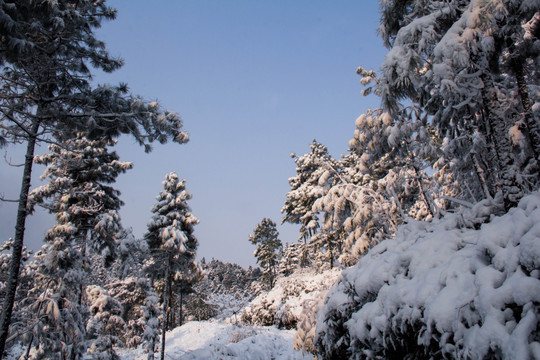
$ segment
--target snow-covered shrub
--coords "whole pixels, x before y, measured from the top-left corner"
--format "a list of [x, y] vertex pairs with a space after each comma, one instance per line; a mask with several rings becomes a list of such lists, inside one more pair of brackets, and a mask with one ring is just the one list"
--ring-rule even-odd
[[496, 216], [492, 213], [500, 211], [500, 202], [486, 199], [470, 209], [446, 216], [431, 223], [413, 221], [400, 227], [395, 238], [386, 240], [371, 249], [355, 267], [344, 271], [340, 280], [330, 292], [323, 308], [318, 314], [316, 344], [322, 359], [349, 358], [415, 358], [497, 359], [508, 358], [525, 359], [540, 358], [540, 203], [540, 194], [536, 193], [522, 199], [518, 207], [510, 209], [507, 214]]
[[122, 308], [121, 316], [126, 324], [126, 329], [120, 334], [120, 339], [124, 342], [126, 346], [135, 347], [140, 344], [144, 330], [144, 326], [142, 306], [144, 305], [146, 296], [150, 290], [150, 285], [147, 279], [144, 278], [128, 277], [124, 279], [112, 281], [105, 286], [111, 296], [119, 302]]
[[90, 338], [94, 339], [88, 351], [94, 358], [102, 360], [119, 359], [112, 346], [119, 345], [123, 345], [119, 337], [123, 332], [125, 328], [125, 323], [121, 316], [122, 310], [122, 306], [117, 300], [110, 296], [107, 290], [95, 285], [91, 285], [86, 288], [86, 293], [90, 304], [90, 312], [91, 316], [87, 324], [87, 334]]
[[144, 332], [142, 336], [142, 340], [144, 345], [144, 349], [148, 354], [148, 359], [153, 359], [157, 344], [159, 343], [159, 318], [160, 313], [159, 300], [155, 293], [149, 293], [145, 301], [145, 306], [141, 307], [144, 315], [145, 327]]
[[296, 327], [297, 322], [303, 310], [303, 304], [307, 301], [318, 299], [323, 297], [326, 291], [333, 285], [341, 271], [335, 268], [318, 274], [316, 269], [302, 268], [295, 271], [291, 276], [278, 279], [275, 286], [268, 292], [262, 293], [253, 300], [243, 311], [241, 318], [244, 323], [267, 326], [271, 325], [275, 325], [281, 328], [291, 329]]
[[303, 305], [303, 310], [299, 319], [293, 345], [295, 350], [300, 350], [304, 353], [316, 354], [316, 349], [313, 341], [315, 336], [316, 326], [316, 314], [322, 303], [321, 299], [317, 300], [306, 300]]

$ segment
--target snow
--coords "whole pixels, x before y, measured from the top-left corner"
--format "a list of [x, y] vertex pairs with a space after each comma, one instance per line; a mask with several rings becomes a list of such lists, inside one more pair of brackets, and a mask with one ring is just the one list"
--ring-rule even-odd
[[[248, 326], [241, 326], [234, 324], [228, 324], [224, 322], [203, 322], [193, 321], [166, 333], [166, 359], [189, 360], [234, 359], [257, 360], [275, 359], [280, 360], [312, 360], [312, 356], [304, 355], [300, 352], [293, 350], [293, 344], [294, 330], [280, 330], [274, 327]], [[135, 350], [119, 350], [118, 354], [122, 360], [147, 360], [147, 354], [143, 352], [142, 347]]]
[[502, 358], [515, 359], [538, 358], [540, 344], [538, 340], [540, 291], [540, 192], [523, 198], [518, 207], [501, 216], [494, 216], [495, 202], [486, 200], [474, 207], [429, 223], [412, 221], [400, 228], [396, 237], [382, 242], [370, 250], [354, 268], [343, 271], [342, 278], [330, 292], [323, 309], [318, 315], [317, 330], [319, 343], [331, 351], [341, 339], [333, 337], [333, 331], [341, 326], [326, 320], [331, 317], [344, 326], [351, 340], [345, 340], [349, 352], [360, 353], [370, 350], [385, 354], [391, 343], [398, 348], [408, 341], [414, 342], [429, 352], [435, 341], [445, 355], [454, 358], [484, 358], [499, 354]]

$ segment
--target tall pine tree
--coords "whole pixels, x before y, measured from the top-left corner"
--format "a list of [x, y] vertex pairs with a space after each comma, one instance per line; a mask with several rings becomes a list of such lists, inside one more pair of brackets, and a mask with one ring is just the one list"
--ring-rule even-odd
[[[118, 211], [123, 202], [119, 198], [119, 192], [109, 185], [115, 181], [117, 176], [131, 167], [131, 163], [118, 161], [118, 156], [113, 152], [109, 152], [108, 147], [115, 144], [114, 140], [88, 140], [82, 132], [72, 139], [66, 139], [61, 145], [53, 144], [49, 146], [50, 153], [35, 157], [36, 162], [47, 166], [42, 178], [50, 179], [49, 183], [31, 191], [29, 205], [31, 209], [37, 204], [43, 206], [55, 215], [56, 223], [46, 234], [45, 241], [47, 242], [34, 261], [37, 271], [34, 292], [39, 301], [52, 301], [56, 304], [69, 304], [69, 306], [58, 306], [64, 310], [58, 315], [53, 315], [55, 321], [56, 331], [52, 333], [34, 326], [36, 350], [44, 351], [49, 344], [49, 351], [53, 353], [59, 352], [75, 359], [85, 346], [80, 339], [84, 334], [84, 326], [78, 326], [82, 330], [75, 332], [69, 327], [62, 327], [67, 316], [77, 319], [81, 319], [84, 292], [90, 267], [89, 257], [94, 254], [106, 264], [110, 264], [115, 255], [117, 242], [122, 234]], [[38, 311], [35, 317], [51, 316]], [[48, 326], [46, 322], [36, 319], [38, 323]], [[78, 334], [75, 340], [70, 336], [74, 334]], [[63, 337], [58, 337], [59, 333], [64, 333]], [[67, 315], [68, 310], [75, 313]], [[60, 344], [52, 346], [56, 341]]]
[[276, 224], [271, 220], [265, 217], [256, 227], [253, 233], [249, 237], [249, 241], [257, 246], [254, 254], [257, 259], [257, 263], [263, 268], [263, 275], [262, 280], [266, 282], [272, 289], [277, 275], [277, 269], [279, 261], [278, 257], [278, 253], [282, 246], [281, 240], [278, 239], [279, 234], [276, 228]]
[[146, 269], [154, 281], [158, 280], [162, 286], [162, 308], [163, 314], [161, 352], [161, 359], [164, 360], [165, 348], [165, 334], [168, 327], [167, 320], [169, 316], [172, 290], [175, 282], [192, 278], [196, 278], [200, 270], [195, 262], [195, 258], [198, 242], [193, 233], [194, 227], [199, 221], [191, 212], [188, 202], [191, 198], [185, 187], [185, 180], [180, 180], [175, 172], [167, 174], [162, 184], [164, 189], [156, 198], [157, 202], [152, 209], [153, 216], [148, 226], [148, 230], [145, 237], [152, 255], [152, 261]]

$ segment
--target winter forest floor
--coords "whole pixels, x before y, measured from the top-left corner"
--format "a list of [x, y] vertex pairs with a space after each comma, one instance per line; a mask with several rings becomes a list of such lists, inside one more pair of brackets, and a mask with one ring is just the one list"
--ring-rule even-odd
[[[294, 360], [313, 359], [312, 355], [308, 354], [304, 355], [300, 352], [293, 350], [293, 338], [296, 330], [280, 330], [274, 327], [250, 326], [239, 325], [210, 321], [192, 321], [167, 333], [166, 340], [166, 359], [190, 360], [219, 359], [238, 359], [255, 360], [280, 359]], [[117, 351], [122, 360], [147, 360], [147, 354], [143, 352], [142, 348]]]

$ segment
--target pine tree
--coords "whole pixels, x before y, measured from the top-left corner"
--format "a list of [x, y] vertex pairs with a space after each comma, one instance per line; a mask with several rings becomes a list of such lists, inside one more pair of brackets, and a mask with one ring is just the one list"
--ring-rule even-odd
[[93, 30], [99, 27], [102, 20], [113, 19], [116, 12], [105, 5], [104, 0], [94, 1], [86, 0], [80, 1], [66, 0], [39, 2], [28, 0], [0, 2], [0, 27], [3, 31], [0, 48], [0, 62], [4, 62], [0, 74], [2, 85], [0, 89], [0, 123], [3, 131], [1, 142], [24, 142], [27, 146], [16, 221], [12, 261], [0, 322], [0, 354], [3, 353], [11, 319], [21, 260], [33, 158], [36, 144], [43, 141], [54, 141], [54, 137], [60, 134], [65, 136], [84, 129], [91, 136], [116, 136], [122, 133], [132, 134], [149, 151], [149, 143], [155, 140], [163, 142], [170, 138], [179, 143], [187, 142], [187, 134], [181, 130], [182, 123], [176, 114], [161, 111], [156, 103], [148, 103], [137, 97], [129, 95], [125, 84], [117, 87], [103, 86], [92, 88], [90, 68], [94, 67], [109, 72], [119, 68], [122, 64], [121, 60], [110, 57], [105, 49], [104, 43], [95, 38]]
[[292, 156], [297, 166], [296, 171], [297, 175], [289, 179], [291, 189], [286, 195], [287, 198], [281, 211], [284, 215], [282, 223], [288, 222], [301, 225], [299, 241], [304, 242], [303, 253], [301, 259], [301, 266], [306, 266], [310, 263], [309, 254], [309, 241], [312, 236], [316, 234], [320, 226], [318, 214], [313, 209], [313, 205], [315, 201], [324, 195], [329, 187], [336, 181], [336, 170], [339, 166], [337, 162], [330, 156], [326, 147], [314, 139], [310, 146], [311, 152], [298, 157], [294, 153]]
[[93, 340], [88, 352], [97, 360], [118, 360], [120, 359], [113, 348], [116, 345], [123, 345], [119, 337], [123, 332], [126, 324], [121, 316], [123, 310], [121, 304], [104, 289], [98, 286], [91, 285], [86, 288], [87, 297], [90, 303], [90, 316], [86, 328], [88, 336]]
[[299, 243], [294, 243], [290, 244], [286, 243], [282, 250], [279, 263], [279, 273], [284, 276], [287, 276], [293, 273], [295, 269], [299, 268], [300, 266], [302, 255], [302, 250], [303, 244]]
[[[315, 242], [320, 242], [319, 237], [327, 236], [330, 244], [340, 252], [339, 262], [344, 265], [353, 265], [366, 250], [383, 239], [395, 234], [396, 226], [410, 217], [420, 220], [428, 220], [439, 215], [440, 210], [432, 195], [435, 186], [422, 169], [427, 167], [430, 159], [438, 154], [429, 125], [414, 106], [400, 110], [398, 116], [394, 117], [380, 109], [370, 110], [358, 117], [353, 138], [349, 143], [350, 153], [342, 159], [335, 176], [338, 178], [321, 198], [317, 199], [313, 205], [312, 210], [322, 214], [321, 232], [314, 237]], [[371, 81], [377, 81], [375, 73], [360, 68], [358, 72], [363, 76], [362, 83], [368, 84], [367, 78]]]
[[[33, 190], [30, 195], [29, 205], [31, 210], [38, 203], [56, 215], [57, 223], [46, 233], [45, 240], [48, 244], [40, 252], [34, 262], [37, 269], [37, 279], [34, 290], [39, 298], [53, 297], [58, 302], [70, 303], [70, 309], [78, 313], [70, 315], [77, 319], [81, 317], [83, 299], [89, 265], [89, 257], [93, 254], [98, 254], [97, 261], [102, 260], [106, 265], [110, 264], [116, 253], [117, 240], [121, 234], [121, 226], [118, 211], [122, 203], [119, 197], [119, 192], [107, 184], [114, 182], [117, 176], [131, 167], [131, 163], [120, 162], [117, 155], [108, 151], [107, 147], [113, 145], [114, 141], [105, 139], [90, 141], [81, 132], [73, 139], [66, 139], [61, 145], [53, 144], [48, 147], [51, 153], [35, 157], [35, 162], [47, 165], [43, 178], [50, 178], [50, 183]], [[45, 331], [37, 337], [36, 348], [40, 346], [51, 334]], [[57, 331], [65, 330], [58, 326]], [[68, 326], [65, 331], [72, 332]], [[74, 345], [84, 347], [82, 343]]]
[[[513, 206], [524, 192], [535, 188], [538, 183], [538, 135], [537, 114], [532, 110], [530, 90], [538, 83], [538, 67], [534, 66], [539, 54], [537, 49], [526, 45], [537, 40], [524, 24], [537, 28], [535, 17], [540, 8], [538, 2], [504, 1], [452, 1], [446, 2], [409, 0], [405, 2], [385, 1], [381, 3], [382, 9], [380, 32], [390, 51], [381, 67], [382, 73], [376, 86], [376, 93], [382, 96], [383, 107], [393, 116], [398, 113], [401, 99], [410, 100], [427, 114], [442, 143], [443, 158], [439, 162], [439, 166], [448, 165], [461, 183], [467, 182], [473, 193], [489, 199], [502, 190], [506, 208]], [[476, 174], [473, 178], [464, 174]]]
[[157, 202], [152, 209], [153, 216], [151, 221], [148, 225], [148, 230], [145, 237], [152, 255], [152, 262], [148, 265], [147, 270], [153, 280], [161, 280], [163, 286], [162, 291], [162, 308], [163, 314], [161, 359], [164, 360], [165, 348], [165, 333], [168, 328], [167, 320], [170, 313], [170, 297], [175, 281], [182, 279], [195, 279], [200, 271], [194, 260], [198, 243], [196, 238], [193, 234], [195, 225], [199, 222], [197, 218], [191, 214], [188, 202], [191, 198], [185, 187], [185, 180], [180, 181], [176, 173], [172, 172], [166, 175], [163, 185], [164, 190], [156, 197]]
[[257, 247], [254, 254], [257, 259], [257, 263], [263, 268], [263, 279], [271, 289], [273, 286], [277, 276], [278, 256], [278, 252], [282, 246], [281, 240], [278, 239], [279, 234], [276, 228], [276, 224], [271, 220], [265, 217], [256, 227], [253, 233], [249, 237], [249, 241]]
[[149, 294], [145, 300], [145, 305], [142, 307], [144, 316], [145, 326], [144, 332], [142, 337], [142, 341], [144, 345], [144, 349], [148, 354], [147, 360], [155, 360], [154, 355], [156, 348], [156, 346], [159, 341], [159, 299], [155, 293]]
[[92, 251], [102, 256], [106, 265], [110, 264], [115, 257], [117, 241], [121, 235], [121, 226], [118, 211], [123, 203], [119, 197], [120, 193], [110, 185], [115, 182], [117, 177], [132, 167], [132, 162], [120, 162], [117, 154], [108, 150], [116, 141], [104, 138], [97, 140], [90, 140], [82, 133], [78, 133], [75, 138], [67, 139], [60, 144], [53, 144], [49, 146], [50, 153], [35, 157], [35, 162], [47, 166], [41, 180], [49, 178], [50, 182], [33, 190], [30, 194], [29, 206], [32, 210], [36, 203], [46, 208], [55, 215], [58, 224], [46, 235], [46, 240], [50, 242], [67, 227], [71, 228], [68, 241], [75, 241], [84, 257], [87, 250]]

